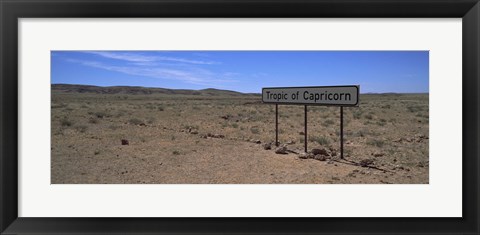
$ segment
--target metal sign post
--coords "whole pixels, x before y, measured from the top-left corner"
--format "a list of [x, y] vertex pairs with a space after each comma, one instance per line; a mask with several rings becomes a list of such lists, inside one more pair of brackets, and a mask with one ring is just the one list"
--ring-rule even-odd
[[304, 121], [304, 137], [305, 135], [304, 142], [304, 151], [307, 152], [307, 144], [308, 140], [307, 129], [307, 105], [305, 105], [304, 110], [304, 116], [305, 120]]
[[340, 155], [342, 160], [343, 158], [343, 106], [341, 106], [340, 109], [340, 143], [341, 141], [340, 148]]
[[307, 126], [307, 106], [310, 105], [336, 106], [340, 106], [340, 156], [342, 160], [344, 157], [343, 144], [344, 140], [343, 133], [343, 107], [359, 107], [359, 93], [360, 87], [357, 85], [348, 85], [344, 86], [327, 86], [305, 87], [282, 87], [262, 88], [262, 103], [271, 103], [276, 105], [275, 110], [275, 133], [276, 131], [275, 142], [276, 146], [279, 146], [278, 137], [278, 104], [297, 105], [304, 105], [304, 144], [305, 152], [307, 152], [308, 139]]
[[279, 143], [278, 140], [278, 105], [277, 103], [275, 108], [276, 116], [275, 122], [276, 130], [276, 135], [275, 144], [278, 148]]

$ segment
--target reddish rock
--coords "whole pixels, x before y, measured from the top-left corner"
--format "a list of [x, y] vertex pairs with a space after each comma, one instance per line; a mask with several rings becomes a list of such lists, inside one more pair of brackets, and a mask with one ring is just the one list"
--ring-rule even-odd
[[320, 155], [315, 155], [314, 158], [315, 160], [324, 161], [326, 160], [326, 156], [322, 155], [318, 154]]
[[382, 157], [386, 154], [382, 153], [374, 153], [373, 156], [376, 157]]
[[329, 155], [327, 151], [327, 150], [322, 148], [322, 149], [315, 148], [311, 150], [311, 153], [315, 155], [322, 155], [327, 156]]
[[276, 148], [275, 151], [276, 154], [287, 154], [287, 147], [283, 146]]
[[263, 146], [264, 149], [266, 150], [270, 150], [272, 147], [272, 143], [265, 143]]
[[211, 137], [216, 138], [224, 138], [225, 136], [221, 134], [215, 134]]
[[367, 167], [371, 165], [374, 165], [374, 160], [372, 159], [364, 159], [360, 161], [359, 164], [359, 165], [363, 167]]

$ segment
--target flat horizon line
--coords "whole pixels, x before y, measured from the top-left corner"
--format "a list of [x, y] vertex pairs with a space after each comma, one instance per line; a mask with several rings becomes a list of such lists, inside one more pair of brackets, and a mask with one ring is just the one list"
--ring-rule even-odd
[[[84, 86], [99, 87], [103, 88], [120, 87], [132, 87], [148, 89], [158, 89], [179, 90], [186, 90], [199, 91], [213, 89], [215, 90], [228, 91], [236, 92], [244, 94], [262, 94], [262, 92], [245, 92], [233, 90], [223, 89], [210, 87], [210, 88], [197, 89], [185, 88], [177, 88], [155, 87], [150, 87], [138, 85], [139, 86], [123, 85], [118, 85], [102, 86], [98, 85], [82, 84], [59, 83], [51, 83], [52, 87], [54, 85], [61, 85], [80, 86]], [[360, 92], [360, 94], [366, 95], [373, 94], [429, 94], [429, 92]]]

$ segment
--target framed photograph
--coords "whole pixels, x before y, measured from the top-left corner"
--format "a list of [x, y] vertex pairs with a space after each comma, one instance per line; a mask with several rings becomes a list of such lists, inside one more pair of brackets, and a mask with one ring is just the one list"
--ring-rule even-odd
[[110, 233], [142, 234], [226, 233], [399, 234], [446, 233], [479, 234], [479, 160], [478, 149], [479, 37], [480, 7], [477, 1], [390, 1], [293, 1], [289, 0], [255, 1], [101, 1], [79, 0], [49, 1], [5, 1], [0, 2], [1, 17], [1, 119], [1, 196], [0, 227], [2, 234], [59, 233], [63, 234]]

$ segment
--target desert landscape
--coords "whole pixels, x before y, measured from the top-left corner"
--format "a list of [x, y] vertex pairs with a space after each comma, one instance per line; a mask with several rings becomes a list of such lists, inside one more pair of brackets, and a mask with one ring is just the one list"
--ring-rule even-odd
[[308, 106], [308, 153], [304, 153], [304, 106], [279, 105], [279, 147], [275, 146], [275, 105], [262, 103], [260, 94], [238, 92], [214, 89], [192, 90], [176, 90], [157, 88], [131, 87], [105, 87], [78, 85], [53, 84], [51, 98], [51, 184], [429, 184], [429, 93], [417, 94], [361, 94], [359, 107], [344, 107], [344, 121], [345, 159], [340, 159], [339, 120], [340, 107]]

